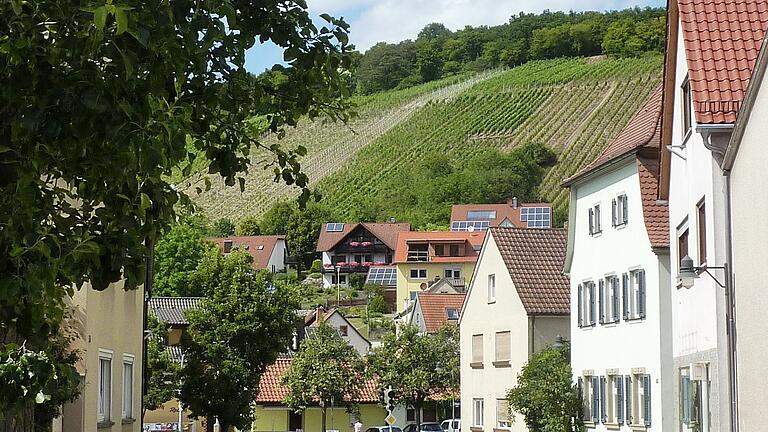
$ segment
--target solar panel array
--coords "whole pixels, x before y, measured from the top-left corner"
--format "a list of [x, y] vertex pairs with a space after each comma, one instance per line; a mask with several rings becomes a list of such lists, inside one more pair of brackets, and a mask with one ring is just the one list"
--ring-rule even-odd
[[392, 286], [396, 285], [396, 269], [393, 267], [371, 267], [368, 273], [366, 283], [371, 284], [377, 285]]
[[551, 228], [551, 208], [545, 207], [522, 207], [520, 213], [520, 218], [521, 222], [526, 222], [528, 228]]
[[328, 223], [326, 226], [326, 231], [329, 232], [342, 232], [344, 229], [344, 223]]
[[454, 221], [451, 225], [451, 231], [483, 231], [488, 230], [489, 226], [489, 221]]

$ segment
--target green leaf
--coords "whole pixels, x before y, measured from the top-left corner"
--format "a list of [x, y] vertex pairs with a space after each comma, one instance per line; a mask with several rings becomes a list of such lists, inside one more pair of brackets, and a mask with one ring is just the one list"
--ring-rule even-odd
[[140, 209], [142, 210], [146, 210], [150, 208], [152, 204], [152, 202], [148, 195], [144, 194], [146, 193], [141, 193], [140, 198], [141, 198]]
[[95, 9], [93, 13], [94, 13], [94, 17], [93, 22], [95, 26], [99, 31], [103, 31], [106, 23], [107, 13], [106, 7], [102, 6]]
[[11, 5], [13, 10], [16, 15], [20, 15], [22, 12], [22, 8], [21, 1], [19, 0], [11, 0]]
[[128, 17], [126, 11], [118, 7], [115, 12], [115, 17], [117, 24], [116, 34], [119, 35], [125, 32], [128, 28]]

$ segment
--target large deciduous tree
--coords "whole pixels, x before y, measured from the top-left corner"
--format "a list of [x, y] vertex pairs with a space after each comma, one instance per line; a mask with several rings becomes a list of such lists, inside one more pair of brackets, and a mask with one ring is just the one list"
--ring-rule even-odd
[[457, 328], [453, 326], [446, 326], [435, 335], [421, 334], [416, 326], [406, 325], [400, 328], [399, 335], [392, 331], [385, 336], [380, 347], [369, 357], [370, 371], [377, 376], [382, 386], [391, 386], [394, 390], [394, 402], [414, 408], [416, 416], [417, 431], [421, 423], [421, 409], [428, 398], [443, 398], [459, 389], [459, 349]]
[[511, 410], [523, 416], [526, 425], [531, 432], [570, 432], [582, 430], [582, 404], [576, 387], [573, 383], [569, 354], [569, 346], [566, 344], [561, 347], [549, 347], [532, 355], [518, 376], [517, 385], [508, 392], [507, 397]]
[[[188, 200], [168, 182], [174, 166], [189, 174], [192, 161], [201, 158], [208, 173], [222, 175], [227, 185], [235, 185], [248, 168], [252, 147], [264, 146], [276, 179], [300, 187], [302, 199], [308, 199], [307, 178], [300, 170], [299, 157], [307, 151], [303, 147], [287, 150], [278, 145], [263, 146], [257, 139], [268, 131], [278, 133], [304, 116], [344, 117], [345, 103], [338, 98], [348, 94], [344, 72], [350, 61], [347, 23], [322, 14], [328, 25], [319, 29], [312, 23], [305, 0], [276, 1], [116, 0], [15, 0], [0, 2], [0, 186], [0, 357], [10, 359], [21, 377], [33, 366], [22, 362], [24, 349], [42, 353], [37, 359], [47, 366], [40, 370], [53, 371], [61, 364], [41, 351], [63, 317], [64, 298], [87, 284], [100, 291], [124, 277], [127, 290], [143, 284], [148, 246], [175, 217], [173, 204]], [[246, 50], [268, 40], [283, 49], [286, 66], [276, 66], [286, 78], [278, 82], [250, 75], [245, 69]], [[0, 398], [0, 411], [29, 407], [45, 384], [33, 384], [9, 406]], [[7, 389], [14, 374], [2, 374], [0, 388]], [[256, 115], [263, 121], [249, 121]]]
[[268, 272], [255, 272], [251, 266], [252, 258], [246, 252], [238, 251], [224, 257], [217, 253], [206, 255], [196, 276], [209, 280], [205, 286], [206, 297], [202, 301], [199, 309], [187, 313], [189, 327], [182, 337], [184, 364], [181, 370], [181, 400], [190, 410], [193, 417], [218, 417], [224, 432], [232, 425], [242, 430], [249, 425], [253, 416], [252, 406], [262, 374], [268, 365], [275, 361], [279, 353], [287, 350], [290, 345], [297, 318], [295, 312], [297, 305], [290, 291], [270, 281]]
[[208, 250], [218, 253], [218, 248], [212, 243], [205, 240], [205, 228], [191, 219], [183, 219], [179, 224], [175, 225], [159, 239], [155, 247], [154, 262], [154, 294], [161, 296], [204, 296], [201, 287], [193, 282], [194, 273]]
[[283, 384], [287, 386], [289, 393], [285, 401], [292, 410], [301, 411], [318, 404], [322, 412], [322, 432], [326, 432], [326, 412], [330, 406], [346, 406], [349, 410], [353, 410], [363, 384], [363, 363], [359, 354], [348, 342], [344, 341], [335, 329], [325, 322], [313, 330], [303, 342], [298, 352], [291, 361], [290, 369], [283, 379]]

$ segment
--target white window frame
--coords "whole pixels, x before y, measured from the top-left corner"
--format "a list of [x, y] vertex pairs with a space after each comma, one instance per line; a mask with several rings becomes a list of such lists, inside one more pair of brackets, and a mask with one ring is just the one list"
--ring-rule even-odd
[[[99, 361], [98, 366], [97, 409], [97, 422], [107, 422], [111, 421], [112, 407], [112, 398], [113, 378], [114, 374], [113, 367], [113, 351], [104, 349], [98, 349], [98, 356]], [[102, 375], [102, 360], [108, 361], [109, 365], [109, 381], [107, 390], [103, 388], [104, 378]]]
[[589, 233], [592, 237], [598, 235], [602, 233], [601, 218], [601, 207], [599, 202], [589, 208], [588, 216], [589, 224]]
[[[123, 379], [122, 402], [122, 419], [133, 419], [134, 412], [133, 401], [135, 374], [135, 357], [133, 354], [125, 353], [123, 354], [122, 369]], [[131, 375], [129, 381], [126, 380], [126, 366], [130, 366]]]
[[[447, 267], [443, 269], [443, 275], [445, 278], [454, 279], [458, 279], [462, 277], [462, 271], [460, 267]], [[446, 275], [449, 271], [451, 274], [451, 276]]]
[[484, 399], [480, 398], [473, 398], [473, 416], [472, 421], [474, 427], [484, 427]]
[[612, 200], [612, 224], [614, 228], [620, 228], [626, 226], [628, 222], [628, 197], [626, 193], [621, 193]]
[[580, 311], [579, 327], [584, 328], [589, 328], [595, 326], [597, 318], [599, 307], [596, 296], [598, 288], [593, 280], [584, 280], [580, 285], [578, 302]]
[[[628, 277], [629, 287], [622, 287], [622, 293], [623, 297], [622, 304], [622, 310], [624, 319], [628, 321], [645, 319], [647, 315], [647, 277], [643, 268], [632, 268], [626, 274]], [[624, 276], [622, 276], [622, 285], [625, 283]]]
[[[427, 269], [425, 268], [411, 268], [409, 272], [410, 279], [417, 280], [423, 280], [427, 279], [428, 275]], [[415, 271], [417, 275], [415, 278], [413, 275]], [[423, 276], [421, 276], [421, 275], [423, 271]]]
[[496, 283], [495, 274], [489, 274], [487, 278], [487, 303], [492, 304], [496, 302]]
[[592, 375], [585, 373], [578, 379], [581, 386], [581, 393], [583, 406], [582, 407], [582, 420], [587, 423], [592, 423], [592, 409], [593, 393], [594, 389], [592, 383]]
[[621, 279], [615, 274], [607, 274], [602, 280], [601, 286], [598, 286], [600, 302], [599, 307], [600, 317], [600, 323], [609, 325], [619, 323], [621, 315]]
[[[506, 399], [496, 399], [496, 417], [497, 415], [496, 424], [496, 429], [511, 429], [512, 424], [509, 412], [506, 413], [506, 417], [502, 419], [498, 417], [499, 407], [500, 403], [507, 403]], [[507, 410], [509, 407], [507, 404]]]

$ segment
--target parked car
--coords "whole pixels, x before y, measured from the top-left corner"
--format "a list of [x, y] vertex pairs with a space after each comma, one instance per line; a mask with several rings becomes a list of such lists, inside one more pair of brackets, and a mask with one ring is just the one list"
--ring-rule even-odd
[[384, 425], [386, 426], [376, 426], [370, 427], [364, 432], [402, 432], [404, 431], [400, 428], [395, 426], [388, 426]]
[[459, 432], [461, 429], [461, 423], [460, 419], [446, 419], [441, 423], [441, 427], [443, 432]]
[[403, 432], [443, 432], [443, 431], [439, 423], [433, 422], [425, 422], [420, 424], [420, 429], [417, 431], [415, 423], [407, 424], [403, 430]]

